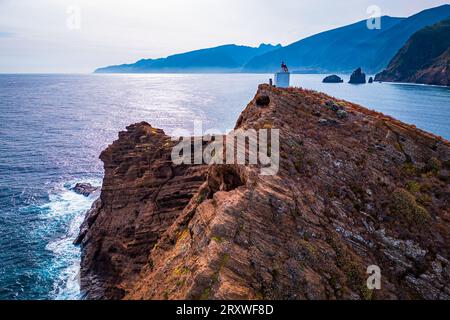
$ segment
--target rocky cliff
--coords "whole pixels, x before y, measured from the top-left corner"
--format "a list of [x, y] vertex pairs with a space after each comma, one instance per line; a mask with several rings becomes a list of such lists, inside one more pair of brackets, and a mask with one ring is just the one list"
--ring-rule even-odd
[[450, 19], [447, 19], [433, 26], [424, 28], [412, 36], [406, 44], [397, 54], [393, 59], [387, 69], [376, 76], [375, 81], [404, 82], [450, 86]]
[[[261, 85], [255, 97], [241, 114], [236, 126], [243, 129], [280, 128], [280, 172], [274, 176], [261, 176], [258, 166], [230, 165], [174, 165], [170, 160], [170, 151], [174, 143], [162, 131], [143, 123], [131, 125], [100, 157], [105, 165], [105, 176], [100, 198], [88, 214], [78, 241], [82, 247], [81, 286], [87, 298], [94, 299], [450, 299], [450, 143], [444, 140], [383, 115], [348, 102], [334, 99], [322, 93], [299, 89], [282, 89]], [[367, 268], [372, 265], [380, 266], [382, 276], [382, 290], [371, 291], [366, 287]]]

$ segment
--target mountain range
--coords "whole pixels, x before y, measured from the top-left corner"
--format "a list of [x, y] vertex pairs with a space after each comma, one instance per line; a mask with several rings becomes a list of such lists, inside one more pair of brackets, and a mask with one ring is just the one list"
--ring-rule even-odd
[[127, 64], [97, 69], [95, 73], [125, 73], [224, 72], [269, 73], [278, 70], [281, 61], [285, 61], [293, 72], [304, 70], [312, 72], [350, 72], [360, 66], [366, 73], [376, 73], [386, 68], [391, 60], [413, 34], [426, 26], [430, 26], [450, 17], [450, 4], [425, 10], [407, 18], [402, 18], [385, 16], [381, 17], [381, 29], [368, 29], [366, 20], [311, 36], [284, 47], [280, 45], [273, 46], [263, 44], [257, 48], [245, 46], [231, 45], [222, 46], [173, 55], [166, 58], [154, 59], [143, 59], [133, 64]]
[[426, 10], [407, 18], [396, 18], [385, 16], [381, 18], [381, 29], [368, 29], [366, 20], [361, 21], [354, 24], [315, 35], [269, 53], [254, 58], [247, 63], [242, 71], [249, 72], [270, 72], [276, 69], [280, 60], [286, 61], [293, 70], [300, 68], [318, 69], [324, 72], [350, 72], [359, 67], [369, 73], [374, 73], [385, 68], [391, 59], [415, 32], [427, 26], [432, 25], [450, 16], [450, 4]]
[[240, 46], [232, 44], [211, 48], [198, 50], [180, 54], [172, 55], [166, 58], [154, 59], [143, 59], [133, 64], [127, 64], [97, 69], [95, 73], [157, 73], [164, 72], [173, 73], [194, 72], [198, 73], [219, 72], [240, 72], [245, 64], [254, 57], [281, 48], [281, 45], [262, 44], [257, 48], [246, 46]]

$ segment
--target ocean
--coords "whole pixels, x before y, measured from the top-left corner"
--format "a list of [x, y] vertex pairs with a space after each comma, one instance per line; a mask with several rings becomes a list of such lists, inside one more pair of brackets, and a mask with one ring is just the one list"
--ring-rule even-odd
[[[0, 75], [0, 299], [79, 299], [79, 271], [80, 249], [72, 244], [85, 213], [95, 199], [76, 194], [70, 190], [78, 182], [89, 182], [95, 185], [101, 185], [103, 170], [99, 155], [103, 149], [117, 138], [118, 132], [134, 122], [146, 121], [170, 134], [181, 128], [192, 132], [194, 120], [202, 120], [203, 130], [214, 129], [224, 132], [233, 128], [240, 113], [253, 97], [259, 83], [268, 82], [270, 75], [229, 74], [221, 75], [48, 75]], [[450, 140], [450, 88], [405, 84], [376, 83], [364, 85], [334, 84], [321, 84], [324, 75], [292, 75], [292, 85], [322, 91], [336, 97], [348, 100], [387, 114]]]

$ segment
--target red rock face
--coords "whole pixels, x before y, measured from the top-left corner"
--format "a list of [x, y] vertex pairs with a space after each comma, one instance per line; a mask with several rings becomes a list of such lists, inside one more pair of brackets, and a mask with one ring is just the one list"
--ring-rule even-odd
[[[82, 288], [91, 299], [436, 299], [450, 299], [450, 241], [449, 182], [450, 146], [449, 142], [385, 116], [347, 102], [336, 100], [324, 94], [300, 89], [279, 89], [261, 85], [255, 98], [241, 114], [236, 127], [244, 129], [280, 128], [280, 172], [274, 176], [260, 176], [258, 166], [230, 165], [198, 166], [174, 166], [170, 161], [170, 148], [174, 145], [164, 133], [144, 123], [132, 126], [100, 156], [105, 164], [105, 177], [100, 201], [87, 217], [82, 236]], [[367, 288], [367, 268], [372, 265], [380, 266], [382, 276], [382, 289], [373, 291]]]
[[94, 208], [88, 215], [77, 243], [82, 243], [83, 253], [81, 271], [81, 285], [88, 297], [99, 299], [118, 299], [124, 297], [126, 285], [138, 279], [141, 268], [149, 263], [148, 257], [162, 235], [181, 213], [206, 178], [206, 166], [174, 166], [171, 161], [170, 153], [174, 144], [161, 130], [154, 129], [146, 122], [127, 127], [127, 132], [121, 132], [118, 140], [105, 150], [100, 157], [105, 164], [105, 174], [100, 199], [94, 204]]

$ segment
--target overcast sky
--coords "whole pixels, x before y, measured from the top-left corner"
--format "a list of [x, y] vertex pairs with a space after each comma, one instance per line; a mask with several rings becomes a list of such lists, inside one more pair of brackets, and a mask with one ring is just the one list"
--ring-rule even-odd
[[0, 0], [0, 72], [91, 72], [98, 66], [134, 62], [142, 58], [155, 58], [185, 51], [231, 43], [256, 46], [262, 43], [279, 43], [286, 45], [310, 35], [368, 18], [367, 8], [372, 5], [380, 6], [383, 15], [398, 16], [408, 16], [424, 9], [444, 4], [449, 1], [430, 0], [276, 0], [74, 0]]

